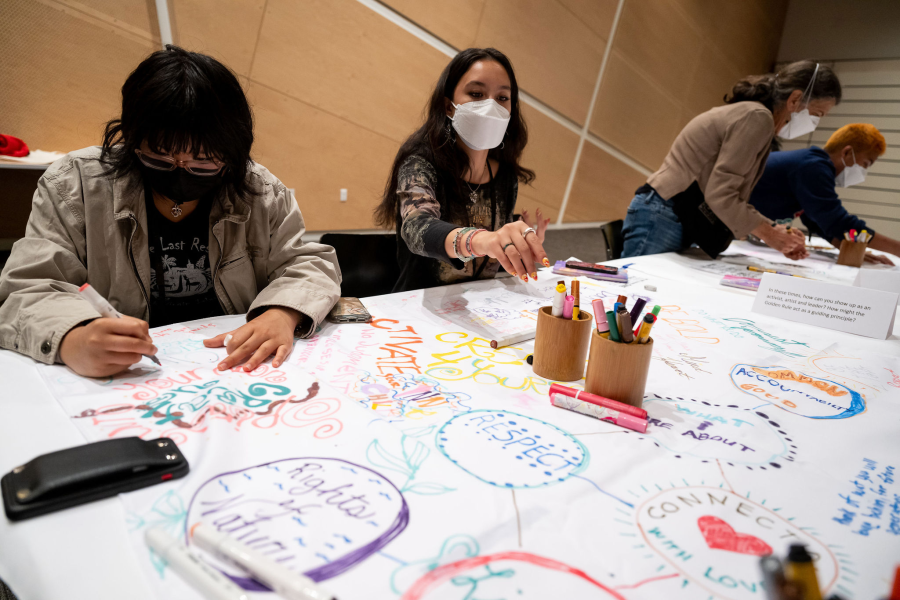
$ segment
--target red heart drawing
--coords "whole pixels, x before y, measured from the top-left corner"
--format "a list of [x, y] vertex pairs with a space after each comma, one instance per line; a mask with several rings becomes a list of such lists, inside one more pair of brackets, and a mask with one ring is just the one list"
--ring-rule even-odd
[[714, 516], [707, 515], [698, 518], [698, 526], [708, 546], [713, 549], [720, 549], [743, 554], [762, 556], [772, 554], [772, 548], [762, 540], [749, 534], [738, 533], [726, 522]]

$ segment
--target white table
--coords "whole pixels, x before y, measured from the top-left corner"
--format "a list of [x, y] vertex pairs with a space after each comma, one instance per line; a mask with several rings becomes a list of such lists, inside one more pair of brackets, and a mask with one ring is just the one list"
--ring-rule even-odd
[[[791, 469], [791, 479], [779, 479], [788, 488], [793, 479], [804, 481], [802, 488], [820, 499], [821, 508], [803, 509], [788, 493], [778, 498], [759, 498], [747, 491], [748, 512], [753, 501], [787, 504], [792, 515], [802, 521], [806, 529], [828, 536], [849, 538], [851, 556], [834, 558], [840, 565], [830, 590], [848, 597], [859, 589], [865, 590], [855, 598], [869, 598], [873, 589], [887, 594], [892, 557], [900, 556], [900, 541], [881, 532], [861, 541], [827, 520], [835, 512], [835, 494], [847, 492], [820, 481], [833, 467], [842, 471], [834, 477], [847, 478], [853, 475], [844, 464], [834, 467], [840, 456], [860, 449], [835, 446], [853, 424], [855, 432], [845, 438], [864, 445], [866, 435], [859, 434], [856, 422], [865, 423], [871, 429], [871, 439], [883, 445], [890, 431], [896, 432], [900, 415], [898, 396], [880, 395], [867, 409], [876, 411], [883, 422], [861, 421], [870, 417], [859, 415], [852, 420], [811, 423], [812, 420], [771, 408], [769, 416], [792, 434], [817, 425], [823, 439], [805, 435], [798, 459], [804, 464], [791, 465], [780, 458], [777, 475], [763, 475], [759, 468], [725, 467], [724, 461], [703, 467], [697, 461], [684, 479], [678, 469], [687, 459], [655, 451], [647, 441], [637, 442], [633, 434], [626, 439], [616, 427], [538, 404], [545, 401], [530, 388], [515, 389], [509, 373], [526, 381], [531, 368], [494, 366], [494, 373], [506, 373], [507, 380], [494, 383], [476, 375], [465, 389], [472, 396], [470, 409], [505, 405], [531, 415], [530, 411], [564, 429], [570, 429], [591, 445], [592, 469], [604, 464], [628, 464], [627, 446], [597, 446], [601, 439], [623, 439], [623, 444], [644, 444], [636, 455], [645, 457], [639, 468], [652, 477], [644, 483], [666, 493], [660, 483], [673, 489], [690, 484], [693, 487], [722, 481], [699, 482], [721, 475], [723, 481], [743, 493], [760, 483], [771, 496], [771, 487], [764, 487], [763, 477], [780, 477]], [[22, 598], [64, 598], [118, 599], [157, 597], [147, 583], [147, 570], [126, 527], [126, 513], [118, 497], [14, 524], [0, 518], [0, 575]], [[587, 555], [578, 566], [612, 591], [603, 593], [593, 587], [598, 597], [655, 598], [681, 588], [659, 587], [690, 581], [691, 594], [683, 597], [762, 597], [741, 595], [738, 581], [714, 565], [705, 574], [679, 570], [682, 566], [679, 560], [654, 547], [653, 551], [632, 549], [638, 546], [630, 517], [605, 512], [615, 510], [616, 502], [645, 500], [647, 488], [616, 488], [615, 477], [627, 477], [619, 468], [608, 482], [597, 475], [589, 482], [598, 490], [617, 499], [609, 505], [591, 496], [589, 501], [603, 511], [603, 515], [612, 514], [601, 545], [586, 543], [585, 549], [594, 547], [602, 564], [593, 566]], [[82, 434], [52, 395], [38, 372], [38, 367], [28, 358], [0, 350], [0, 380], [4, 382], [0, 414], [0, 472], [4, 473], [40, 454], [86, 442]], [[662, 305], [677, 297], [678, 309], [684, 311], [684, 318], [668, 326], [661, 321], [656, 331], [661, 339], [668, 336], [670, 347], [677, 351], [679, 343], [692, 353], [687, 345], [708, 334], [686, 332], [683, 322], [704, 314], [702, 328], [720, 319], [706, 308], [712, 302], [735, 314], [748, 316], [753, 293], [717, 285], [717, 277], [686, 265], [689, 260], [672, 254], [613, 261], [619, 264], [633, 263], [632, 279], [646, 279], [621, 290], [632, 295], [650, 295]], [[466, 310], [451, 310], [456, 287], [393, 295], [366, 300], [378, 324], [385, 331], [408, 320], [421, 333], [431, 326], [470, 334], [455, 334], [456, 342], [459, 336], [480, 333], [477, 326], [468, 326], [470, 315]], [[366, 360], [352, 357], [352, 343], [338, 334], [339, 327], [326, 324], [316, 341], [298, 343], [291, 359], [337, 389], [351, 379], [347, 365], [372, 368]], [[575, 484], [554, 487], [544, 495], [519, 493], [515, 519], [538, 519], [524, 531], [524, 536], [534, 541], [553, 533], [541, 530], [541, 515], [553, 509], [583, 510], [586, 506], [581, 495], [568, 498], [560, 490], [575, 490]], [[843, 346], [888, 357], [900, 356], [897, 333], [888, 342], [814, 329], [813, 327], [784, 325], [785, 337], [805, 335], [803, 339], [818, 340], [819, 350], [834, 342]], [[683, 364], [678, 368], [654, 363], [646, 392], [681, 397], [696, 386], [697, 411], [711, 410], [709, 390], [680, 376], [678, 372], [691, 371]], [[428, 360], [419, 354], [422, 365], [435, 356], [468, 351], [444, 342], [449, 338], [424, 339], [422, 352], [433, 352]], [[371, 577], [387, 568], [391, 560], [374, 557], [342, 577]], [[732, 334], [745, 336], [742, 340], [721, 339], [721, 352], [733, 352], [744, 340], [748, 348], [757, 338], [748, 337], [745, 328]], [[471, 290], [529, 289], [519, 283], [493, 281], [468, 287]], [[895, 434], [892, 444], [877, 450], [880, 466], [892, 451], [895, 463], [900, 463], [900, 442]], [[359, 393], [359, 383], [347, 384], [348, 396], [360, 401], [371, 415], [381, 411]], [[742, 356], [733, 356], [734, 362], [749, 362], [766, 354], [768, 346], [755, 347]], [[514, 540], [507, 540], [513, 550], [523, 549], [540, 554], [540, 548], [522, 542], [523, 527], [520, 522], [518, 549]], [[484, 550], [497, 545], [499, 533], [477, 537]], [[654, 564], [633, 566], [641, 575], [628, 576], [632, 554]], [[402, 536], [384, 549], [388, 557], [404, 548]], [[647, 405], [652, 416], [680, 417]], [[525, 343], [514, 353], [521, 358], [534, 346]], [[413, 505], [413, 522], [422, 514], [420, 505]], [[541, 282], [559, 279], [542, 270]], [[704, 357], [710, 364], [722, 359], [713, 353]], [[784, 456], [789, 462], [797, 458], [786, 446]], [[617, 566], [610, 556], [620, 554], [623, 562]], [[664, 334], [663, 327], [670, 327], [679, 335]], [[657, 292], [645, 291], [645, 284], [657, 286]], [[659, 576], [648, 575], [659, 563]], [[578, 494], [586, 494], [590, 484], [578, 489]], [[847, 541], [828, 545], [848, 548]], [[727, 551], [711, 549], [711, 557]], [[464, 504], [457, 506], [462, 513], [469, 508]], [[620, 433], [618, 436], [596, 435], [601, 433]], [[882, 578], [864, 582], [864, 577]], [[454, 363], [453, 369], [469, 362]], [[795, 486], [790, 493], [801, 493]], [[783, 547], [774, 550], [783, 555]]]

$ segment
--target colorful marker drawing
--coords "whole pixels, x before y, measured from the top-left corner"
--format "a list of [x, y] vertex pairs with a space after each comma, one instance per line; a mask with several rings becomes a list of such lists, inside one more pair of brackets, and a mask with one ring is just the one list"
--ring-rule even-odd
[[405, 589], [409, 588], [418, 580], [429, 572], [443, 565], [459, 561], [466, 558], [477, 557], [480, 553], [480, 546], [474, 537], [464, 534], [455, 534], [444, 540], [436, 554], [417, 560], [405, 561], [393, 556], [389, 556], [382, 552], [381, 555], [395, 562], [401, 563], [393, 571], [390, 578], [391, 591], [399, 596]]
[[[314, 380], [303, 394], [297, 394], [284, 385], [255, 380], [252, 374], [213, 373], [207, 369], [194, 369], [163, 379], [151, 379], [141, 384], [121, 383], [103, 392], [105, 397], [124, 397], [125, 401], [102, 405], [79, 411], [71, 416], [90, 437], [109, 438], [136, 436], [146, 439], [168, 437], [180, 445], [188, 442], [194, 435], [205, 433], [214, 421], [224, 421], [239, 429], [245, 427], [268, 429], [278, 425], [294, 428], [313, 427], [315, 438], [327, 438], [338, 434], [344, 425], [334, 416], [340, 409], [340, 399], [318, 397], [320, 386]], [[60, 400], [65, 407], [69, 400]], [[73, 406], [81, 400], [72, 400]]]
[[900, 485], [896, 484], [898, 477], [896, 466], [872, 459], [863, 458], [861, 466], [845, 486], [844, 493], [837, 492], [838, 499], [836, 513], [832, 521], [849, 528], [851, 533], [861, 537], [883, 540], [887, 537], [900, 537]]
[[[147, 513], [142, 515], [132, 512], [125, 514], [129, 529], [133, 531], [148, 528], [161, 528], [174, 537], [178, 536], [184, 529], [185, 520], [187, 516], [187, 511], [180, 495], [174, 491], [170, 490], [158, 498]], [[154, 569], [159, 576], [163, 577], [167, 563], [154, 552], [150, 552], [149, 556]]]
[[764, 412], [740, 408], [735, 405], [724, 406], [688, 398], [663, 398], [655, 395], [645, 398], [643, 407], [648, 410], [648, 431], [644, 434], [635, 434], [639, 440], [652, 440], [657, 446], [674, 454], [676, 458], [691, 458], [706, 462], [718, 459], [724, 464], [754, 470], [778, 469], [786, 462], [793, 462], [796, 457], [797, 447], [792, 437], [788, 435], [783, 424], [771, 419]]
[[436, 445], [445, 456], [463, 470], [490, 485], [503, 488], [536, 488], [557, 484], [583, 471], [589, 463], [589, 452], [578, 439], [558, 427], [537, 419], [508, 411], [478, 409], [452, 418], [439, 428], [435, 439]]
[[773, 553], [772, 547], [762, 540], [749, 534], [735, 532], [733, 527], [723, 520], [715, 516], [707, 515], [700, 517], [696, 522], [708, 547], [712, 549], [719, 549], [737, 553], [758, 556], [765, 556]]
[[[753, 600], [761, 597], [758, 557], [776, 551], [782, 553], [789, 543], [804, 543], [816, 559], [816, 568], [823, 595], [835, 588], [841, 568], [831, 548], [819, 540], [811, 527], [801, 527], [791, 518], [786, 518], [780, 510], [742, 496], [727, 488], [702, 485], [666, 488], [646, 499], [635, 508], [633, 518], [641, 539], [667, 566], [679, 572], [686, 582], [698, 586], [706, 595], [731, 600]], [[659, 588], [659, 597], [666, 597], [665, 590]]]
[[[183, 534], [185, 542], [190, 544], [189, 528], [200, 521], [244, 541], [248, 546], [264, 553], [274, 560], [317, 581], [323, 581], [341, 574], [386, 546], [406, 528], [409, 520], [409, 508], [401, 492], [389, 479], [366, 467], [336, 458], [309, 457], [284, 459], [218, 475], [201, 485], [190, 501]], [[204, 552], [205, 559], [247, 590], [262, 591], [266, 589], [242, 572]]]
[[[618, 600], [625, 600], [624, 596], [580, 570], [556, 560], [525, 552], [501, 552], [495, 554], [473, 557], [436, 567], [423, 576], [404, 592], [399, 600], [426, 600], [430, 597], [450, 598], [461, 600], [475, 600], [477, 590], [478, 598], [491, 598], [524, 595], [531, 598], [610, 598]], [[509, 591], [518, 589], [518, 594]]]
[[392, 452], [385, 446], [385, 442], [378, 439], [372, 440], [366, 450], [367, 459], [376, 467], [397, 472], [405, 476], [406, 480], [399, 490], [404, 493], [411, 493], [423, 495], [438, 495], [455, 490], [438, 482], [416, 481], [417, 472], [431, 453], [430, 448], [418, 440], [431, 434], [436, 426], [432, 425], [407, 429], [401, 435], [399, 453]]
[[789, 412], [813, 419], [842, 419], [855, 416], [863, 412], [866, 407], [865, 402], [859, 393], [837, 382], [808, 375], [797, 370], [776, 366], [757, 366], [746, 364], [736, 364], [731, 371], [731, 381], [741, 391]]
[[359, 375], [359, 381], [352, 395], [358, 399], [360, 403], [374, 411], [379, 416], [393, 422], [421, 420], [426, 417], [447, 413], [451, 415], [470, 411], [468, 404], [472, 397], [467, 394], [452, 392], [435, 380], [424, 375], [406, 374], [389, 374], [377, 376], [363, 370]]

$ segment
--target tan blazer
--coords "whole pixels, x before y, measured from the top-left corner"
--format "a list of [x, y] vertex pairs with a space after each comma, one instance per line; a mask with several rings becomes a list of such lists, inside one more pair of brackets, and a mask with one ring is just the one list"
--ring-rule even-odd
[[[100, 160], [100, 148], [93, 147], [71, 153], [51, 165], [37, 185], [25, 238], [17, 241], [0, 277], [0, 348], [17, 351], [45, 364], [55, 362], [60, 341], [77, 324], [101, 316], [77, 292], [80, 285], [89, 283], [121, 313], [147, 321], [149, 317], [150, 263], [147, 239], [147, 219], [143, 188], [132, 180], [137, 176], [115, 179], [104, 174], [106, 167]], [[301, 241], [306, 228], [296, 201], [283, 184], [262, 166], [252, 163], [247, 175], [250, 189], [257, 194], [249, 203], [242, 200], [232, 202], [224, 193], [217, 197], [210, 214], [209, 259], [216, 293], [225, 314], [248, 314], [249, 321], [269, 306], [290, 307], [310, 317], [303, 338], [312, 334], [340, 296], [341, 275], [334, 250], [329, 246]]]
[[761, 223], [772, 224], [771, 220], [760, 214], [749, 202], [751, 192], [762, 175], [774, 135], [773, 113], [759, 102], [745, 101], [714, 108], [693, 118], [677, 137], [659, 170], [650, 176], [648, 183], [666, 200], [687, 189], [694, 181], [698, 182], [707, 203], [716, 214], [731, 230], [738, 239], [744, 238]]

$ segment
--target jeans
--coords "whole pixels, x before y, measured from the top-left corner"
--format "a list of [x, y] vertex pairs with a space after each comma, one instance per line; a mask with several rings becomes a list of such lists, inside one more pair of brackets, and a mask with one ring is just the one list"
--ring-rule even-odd
[[654, 190], [636, 195], [629, 206], [622, 231], [624, 242], [622, 258], [678, 251], [687, 247], [683, 240], [682, 226], [672, 207], [671, 203], [666, 201]]

